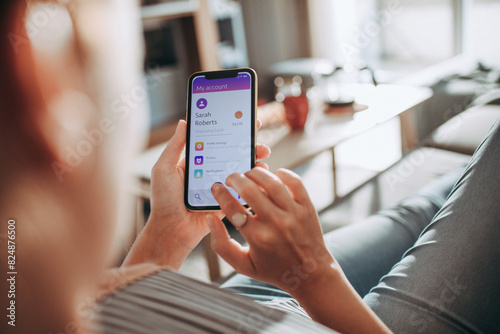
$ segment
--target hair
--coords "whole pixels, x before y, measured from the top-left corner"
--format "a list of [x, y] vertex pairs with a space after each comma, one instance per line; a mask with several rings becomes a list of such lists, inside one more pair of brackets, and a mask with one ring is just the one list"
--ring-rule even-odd
[[[26, 40], [27, 34], [23, 32], [21, 37], [13, 32], [18, 16], [16, 11], [27, 5], [27, 1], [11, 0], [1, 0], [0, 5], [0, 36], [6, 36], [0, 40], [0, 74], [0, 114], [0, 140], [2, 147], [0, 151], [0, 175], [6, 179], [11, 173], [19, 169], [23, 163], [46, 163], [47, 157], [44, 153], [46, 146], [41, 140], [42, 137], [35, 122], [35, 111], [28, 108], [28, 104], [21, 88], [21, 84], [15, 64], [17, 55], [12, 39], [19, 38]], [[0, 179], [0, 194], [3, 186], [4, 180]]]

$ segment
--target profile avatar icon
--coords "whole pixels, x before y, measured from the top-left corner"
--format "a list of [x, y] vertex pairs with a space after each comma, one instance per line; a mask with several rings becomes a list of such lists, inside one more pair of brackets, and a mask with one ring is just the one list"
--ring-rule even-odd
[[206, 99], [204, 98], [202, 98], [198, 100], [196, 104], [199, 110], [200, 109], [205, 109], [207, 105], [208, 104]]
[[243, 114], [243, 113], [242, 111], [238, 111], [235, 113], [235, 117], [238, 119], [242, 118]]

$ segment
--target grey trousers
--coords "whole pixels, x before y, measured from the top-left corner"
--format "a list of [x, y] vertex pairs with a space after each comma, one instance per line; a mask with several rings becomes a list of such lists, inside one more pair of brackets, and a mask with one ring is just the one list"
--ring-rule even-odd
[[[387, 326], [397, 333], [500, 333], [500, 121], [497, 121], [466, 167], [448, 174], [427, 186], [418, 193], [402, 201], [398, 206], [369, 217], [366, 221], [333, 231], [325, 235], [327, 246], [341, 266], [352, 285]], [[222, 286], [263, 301], [279, 298], [286, 300], [292, 297], [277, 288], [238, 274]]]

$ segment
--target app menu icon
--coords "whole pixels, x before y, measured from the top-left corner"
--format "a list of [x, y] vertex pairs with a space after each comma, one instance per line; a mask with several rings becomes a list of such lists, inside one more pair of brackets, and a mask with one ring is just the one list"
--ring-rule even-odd
[[194, 159], [195, 166], [196, 165], [203, 165], [204, 158], [202, 157], [204, 156], [196, 156]]
[[198, 151], [203, 151], [204, 149], [204, 142], [196, 142], [195, 145], [195, 150]]
[[199, 169], [195, 169], [197, 170], [194, 170], [194, 177], [199, 179], [202, 178], [203, 178], [203, 170]]

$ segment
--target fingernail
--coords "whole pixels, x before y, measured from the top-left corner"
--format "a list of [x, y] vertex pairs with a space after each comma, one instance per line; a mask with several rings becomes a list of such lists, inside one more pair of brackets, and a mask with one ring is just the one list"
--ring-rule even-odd
[[246, 214], [237, 213], [232, 216], [232, 222], [234, 226], [238, 228], [242, 226], [247, 222], [247, 218], [248, 218]]
[[223, 186], [224, 185], [220, 182], [217, 182], [213, 184], [211, 188], [212, 192], [216, 191], [219, 187]]

